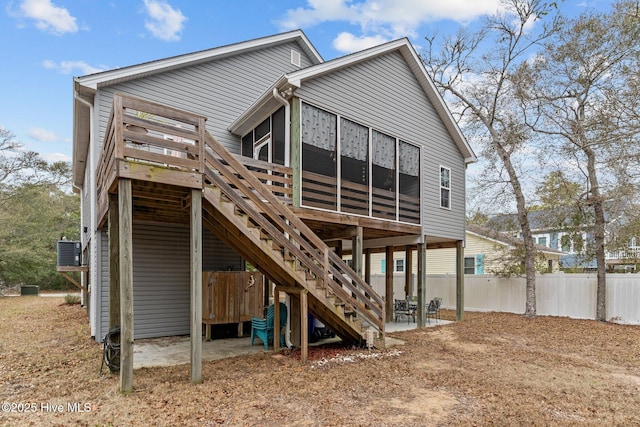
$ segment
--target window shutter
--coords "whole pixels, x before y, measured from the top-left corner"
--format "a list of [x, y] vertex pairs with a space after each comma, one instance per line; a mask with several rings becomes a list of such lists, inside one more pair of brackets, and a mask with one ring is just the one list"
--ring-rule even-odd
[[475, 266], [475, 274], [481, 275], [484, 274], [484, 254], [478, 254], [476, 255]]
[[384, 259], [382, 260], [381, 261], [381, 272], [384, 273], [386, 272], [386, 260]]

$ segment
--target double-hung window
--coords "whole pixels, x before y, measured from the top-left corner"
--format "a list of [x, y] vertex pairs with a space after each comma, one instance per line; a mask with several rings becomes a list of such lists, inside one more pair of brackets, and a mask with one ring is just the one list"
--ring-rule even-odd
[[450, 169], [445, 167], [440, 166], [440, 205], [442, 208], [451, 209], [451, 178], [450, 180], [451, 173]]

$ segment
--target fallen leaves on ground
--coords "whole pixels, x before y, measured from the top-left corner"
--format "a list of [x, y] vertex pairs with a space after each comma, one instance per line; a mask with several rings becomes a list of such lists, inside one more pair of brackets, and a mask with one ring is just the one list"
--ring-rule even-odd
[[[61, 305], [62, 298], [24, 297], [0, 297], [0, 382], [0, 425], [83, 425], [304, 426], [557, 425], [640, 425], [640, 327], [554, 317], [527, 319], [519, 315], [500, 313], [466, 313], [466, 320], [443, 326], [392, 334], [406, 344], [381, 350], [370, 350], [333, 345], [310, 348], [308, 364], [300, 363], [298, 351], [269, 352], [202, 363], [204, 384], [194, 385], [189, 382], [189, 365], [141, 369], [134, 371], [134, 391], [130, 396], [118, 393], [118, 377], [109, 373], [99, 377], [102, 347], [90, 338], [86, 311], [78, 305]], [[452, 319], [453, 313], [443, 311], [443, 318]]]

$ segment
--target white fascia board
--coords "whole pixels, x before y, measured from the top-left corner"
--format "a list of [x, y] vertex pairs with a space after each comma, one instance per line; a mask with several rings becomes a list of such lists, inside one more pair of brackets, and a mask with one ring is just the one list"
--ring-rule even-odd
[[289, 83], [297, 87], [300, 87], [301, 82], [310, 78], [316, 78], [342, 68], [365, 61], [376, 56], [396, 50], [410, 42], [405, 38], [390, 42], [348, 55], [320, 64], [313, 66], [288, 74]]
[[433, 104], [441, 119], [444, 123], [464, 157], [465, 164], [477, 162], [477, 157], [462, 132], [450, 111], [443, 98], [438, 91], [415, 50], [411, 44], [407, 42], [401, 51], [418, 79], [425, 92]]
[[[505, 242], [483, 235], [467, 230], [466, 229], [466, 233], [473, 235], [477, 237], [494, 243], [499, 245], [504, 246], [511, 250], [516, 248], [509, 243]], [[563, 252], [539, 245], [535, 245], [535, 249], [539, 252], [551, 255], [565, 255], [565, 253]]]
[[478, 238], [492, 242], [492, 243], [507, 247], [509, 249], [514, 249], [516, 248], [512, 245], [508, 243], [483, 235], [482, 235], [468, 230], [464, 231], [468, 234], [478, 237]]
[[289, 32], [275, 35], [192, 53], [167, 58], [84, 76], [77, 78], [79, 84], [94, 90], [101, 86], [142, 76], [183, 66], [190, 63], [195, 63], [256, 48], [279, 42], [299, 40], [306, 46], [305, 52], [311, 56], [317, 63], [323, 62], [322, 57], [301, 30], [296, 30]]
[[279, 91], [286, 90], [288, 84], [288, 80], [286, 76], [282, 76], [272, 85], [249, 107], [235, 120], [231, 123], [227, 129], [232, 133], [241, 136], [246, 133], [246, 128], [252, 129], [254, 125], [250, 124], [254, 121], [254, 117], [259, 117], [264, 118], [264, 112], [271, 113], [270, 105], [280, 105], [282, 104], [273, 97], [273, 90], [275, 89]]

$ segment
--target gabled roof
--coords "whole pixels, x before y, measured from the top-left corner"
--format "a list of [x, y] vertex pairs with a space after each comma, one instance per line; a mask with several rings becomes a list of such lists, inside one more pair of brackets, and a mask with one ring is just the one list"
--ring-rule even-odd
[[323, 63], [323, 58], [300, 29], [288, 32], [200, 51], [157, 60], [83, 76], [75, 79], [80, 85], [88, 88], [95, 89], [101, 86], [110, 85], [154, 74], [188, 66], [214, 59], [220, 59], [228, 56], [263, 48], [265, 46], [294, 41], [298, 43], [303, 51], [307, 54], [313, 63]]
[[275, 35], [182, 55], [162, 59], [74, 78], [74, 101], [73, 108], [74, 112], [73, 147], [73, 185], [77, 187], [82, 184], [84, 177], [84, 166], [78, 167], [84, 164], [88, 148], [90, 136], [90, 109], [93, 103], [93, 96], [98, 88], [177, 69], [207, 61], [215, 60], [283, 43], [296, 42], [314, 64], [323, 63], [323, 58], [300, 29], [289, 32]]
[[[523, 240], [498, 231], [472, 224], [466, 224], [466, 232], [486, 240], [489, 240], [498, 245], [505, 246], [510, 249], [513, 249], [524, 244]], [[536, 250], [543, 253], [555, 255], [566, 255], [561, 251], [555, 250], [542, 245], [534, 244]]]
[[435, 86], [410, 42], [406, 37], [374, 47], [284, 75], [235, 121], [228, 128], [231, 132], [241, 135], [250, 130], [253, 126], [252, 117], [260, 117], [281, 105], [276, 97], [274, 89], [279, 92], [285, 92], [290, 89], [294, 90], [300, 87], [304, 81], [316, 78], [395, 51], [400, 53], [417, 79], [427, 97], [433, 105], [442, 121], [465, 159], [465, 163], [471, 163], [478, 160]]

